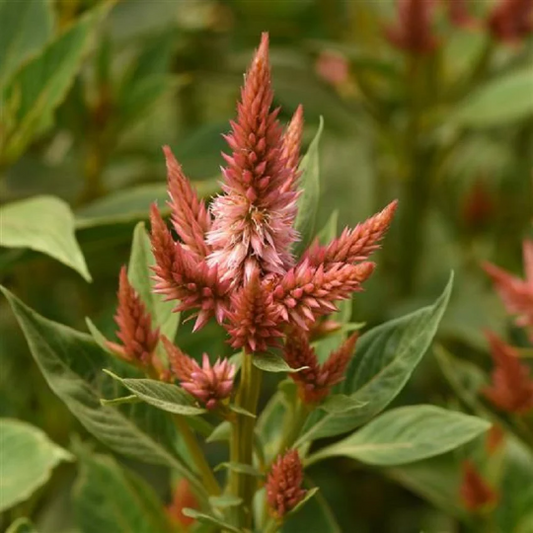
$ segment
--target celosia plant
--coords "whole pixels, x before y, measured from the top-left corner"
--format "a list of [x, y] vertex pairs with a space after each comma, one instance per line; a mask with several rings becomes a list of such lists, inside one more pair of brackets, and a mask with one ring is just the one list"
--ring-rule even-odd
[[[400, 465], [443, 453], [464, 444], [489, 427], [482, 419], [432, 406], [407, 406], [380, 414], [400, 391], [429, 346], [446, 307], [451, 290], [451, 281], [434, 304], [359, 335], [359, 325], [352, 323], [350, 302], [378, 266], [368, 258], [378, 250], [397, 210], [395, 200], [375, 215], [336, 236], [331, 225], [314, 240], [306, 220], [309, 198], [303, 191], [318, 180], [318, 136], [302, 161], [300, 155], [304, 116], [301, 105], [285, 129], [278, 119], [279, 111], [273, 104], [268, 35], [264, 34], [248, 71], [227, 144], [221, 194], [208, 203], [199, 198], [168, 146], [164, 148], [168, 174], [170, 226], [165, 222], [162, 206], [152, 205], [149, 238], [141, 225], [136, 229], [130, 265], [120, 273], [116, 319], [118, 341], [107, 341], [89, 321], [94, 339], [40, 317], [6, 291], [8, 297], [48, 383], [90, 433], [119, 454], [169, 468], [175, 478], [172, 502], [165, 510], [146, 483], [130, 474], [122, 478], [127, 490], [145, 502], [146, 526], [138, 531], [220, 531], [243, 532], [306, 531], [306, 509], [311, 509], [316, 531], [333, 531], [331, 514], [306, 471], [315, 463], [338, 455], [376, 466]], [[202, 346], [202, 329], [211, 321], [235, 352], [229, 359]], [[201, 440], [230, 444], [226, 460], [215, 466]], [[121, 470], [118, 465], [80, 450], [81, 467]], [[288, 374], [275, 391], [261, 386], [264, 373]], [[198, 354], [186, 354], [183, 347], [189, 334], [201, 344]], [[192, 334], [177, 328], [180, 315], [183, 323], [193, 318]], [[321, 446], [319, 440], [343, 435], [343, 439]], [[433, 46], [430, 38], [416, 49]], [[312, 244], [299, 254], [302, 241]]]

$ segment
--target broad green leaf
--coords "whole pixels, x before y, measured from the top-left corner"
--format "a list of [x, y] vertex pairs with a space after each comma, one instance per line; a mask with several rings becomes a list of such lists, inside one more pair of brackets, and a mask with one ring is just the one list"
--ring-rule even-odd
[[228, 531], [234, 533], [244, 533], [243, 530], [237, 528], [228, 523], [225, 522], [218, 518], [208, 514], [202, 513], [194, 509], [188, 508], [184, 508], [182, 511], [184, 515], [192, 518], [198, 521], [198, 522], [216, 526], [222, 531]]
[[480, 418], [428, 405], [420, 405], [397, 408], [387, 412], [346, 438], [321, 450], [309, 458], [309, 464], [334, 456], [345, 456], [371, 465], [384, 466], [400, 465], [417, 461], [445, 453], [462, 445], [483, 433], [490, 427], [490, 423]]
[[450, 119], [452, 123], [456, 123], [462, 126], [478, 128], [500, 126], [533, 117], [533, 74], [530, 68], [527, 68], [496, 77], [467, 97]]
[[89, 432], [116, 452], [149, 463], [173, 467], [184, 476], [188, 477], [195, 486], [199, 487], [198, 479], [190, 472], [174, 450], [176, 435], [173, 426], [169, 426], [168, 416], [149, 405], [142, 403], [114, 407], [101, 405], [100, 398], [123, 396], [124, 390], [119, 383], [105, 375], [101, 369], [114, 363], [98, 346], [90, 336], [44, 318], [29, 308], [4, 288], [0, 287], [9, 302], [29, 344], [31, 353], [50, 387]]
[[51, 115], [64, 98], [79, 69], [92, 32], [108, 6], [105, 4], [84, 15], [63, 33], [47, 46], [37, 55], [23, 65], [5, 86], [0, 95], [0, 101], [14, 114], [10, 119], [15, 127], [5, 133], [5, 144], [2, 150], [4, 160], [11, 161], [17, 158], [40, 129], [49, 122]]
[[361, 425], [381, 412], [396, 396], [404, 386], [431, 343], [447, 305], [453, 285], [452, 275], [444, 291], [434, 304], [400, 318], [390, 321], [375, 328], [364, 334], [358, 341], [356, 348], [356, 355], [351, 361], [346, 373], [346, 378], [339, 388], [340, 392], [359, 402], [360, 406], [341, 414], [315, 412], [310, 418], [298, 443], [348, 432]]
[[195, 416], [206, 412], [205, 409], [194, 406], [191, 397], [183, 390], [175, 385], [150, 379], [143, 379], [121, 378], [108, 370], [104, 370], [109, 376], [118, 381], [123, 385], [131, 392], [142, 400], [155, 407], [164, 411], [185, 416]]
[[40, 49], [46, 42], [50, 36], [53, 26], [53, 14], [51, 3], [46, 0], [27, 0], [20, 2], [9, 0], [0, 0], [0, 87], [29, 55]]
[[253, 364], [261, 370], [274, 373], [285, 372], [291, 373], [298, 372], [309, 367], [294, 368], [290, 367], [282, 357], [276, 354], [270, 353], [261, 353], [259, 354], [254, 354], [253, 359]]
[[26, 518], [20, 518], [11, 524], [5, 533], [38, 533], [31, 522]]
[[9, 419], [0, 419], [0, 512], [1, 512], [30, 497], [33, 492], [48, 481], [54, 468], [62, 461], [69, 461], [73, 458], [68, 452], [49, 440], [45, 433], [39, 429], [19, 420]]
[[150, 241], [145, 228], [144, 223], [140, 222], [135, 228], [128, 270], [128, 277], [134, 288], [136, 289], [151, 315], [152, 319], [156, 325], [160, 327], [162, 333], [173, 342], [178, 327], [179, 317], [179, 313], [173, 313], [172, 310], [176, 303], [164, 301], [162, 295], [154, 293], [152, 280], [153, 274], [151, 268], [155, 263], [155, 259], [152, 253]]
[[82, 533], [169, 533], [173, 531], [167, 519], [165, 510], [151, 487], [138, 476], [120, 467], [112, 457], [101, 455], [92, 455], [84, 451], [80, 457], [80, 472], [73, 491], [74, 509]]
[[0, 246], [11, 248], [28, 248], [48, 255], [77, 271], [86, 281], [92, 281], [81, 250], [76, 240], [74, 230], [74, 218], [68, 204], [58, 198], [50, 196], [37, 196], [32, 198], [8, 204], [0, 207], [0, 219], [1, 223], [0, 240]]
[[315, 220], [319, 201], [320, 189], [319, 148], [319, 141], [325, 124], [321, 116], [318, 130], [316, 134], [300, 164], [299, 169], [301, 173], [300, 182], [300, 187], [303, 191], [298, 202], [298, 211], [295, 223], [295, 227], [301, 236], [301, 241], [299, 246], [301, 252], [312, 238], [315, 224]]

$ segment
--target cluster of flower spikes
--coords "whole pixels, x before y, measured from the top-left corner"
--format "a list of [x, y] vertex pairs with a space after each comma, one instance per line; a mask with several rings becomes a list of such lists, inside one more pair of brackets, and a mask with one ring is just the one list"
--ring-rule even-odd
[[212, 316], [225, 327], [232, 347], [251, 353], [262, 352], [273, 346], [278, 346], [287, 329], [293, 327], [308, 331], [318, 318], [336, 310], [335, 303], [350, 297], [372, 273], [375, 265], [366, 259], [378, 246], [392, 219], [396, 202], [352, 230], [347, 230], [327, 246], [313, 245], [297, 262], [292, 253], [298, 234], [294, 227], [297, 212], [299, 151], [304, 115], [300, 106], [284, 132], [278, 121], [278, 110], [271, 109], [273, 99], [268, 54], [268, 37], [265, 33], [245, 78], [235, 122], [231, 122], [232, 132], [225, 137], [232, 152], [223, 155], [227, 165], [223, 170], [223, 194], [215, 198], [209, 211], [195, 193], [169, 149], [165, 149], [168, 173], [172, 225], [180, 240], [175, 241], [156, 207], [151, 212], [151, 240], [155, 260], [155, 290], [170, 300], [178, 300], [176, 311], [194, 311], [196, 319], [194, 330], [201, 328]]

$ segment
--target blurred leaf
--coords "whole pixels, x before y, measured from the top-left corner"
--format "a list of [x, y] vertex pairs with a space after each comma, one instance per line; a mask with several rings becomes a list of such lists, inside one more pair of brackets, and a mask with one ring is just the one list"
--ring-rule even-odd
[[5, 533], [38, 533], [31, 522], [26, 518], [19, 518], [9, 526]]
[[294, 508], [289, 511], [286, 516], [287, 518], [299, 512], [303, 506], [309, 502], [317, 493], [320, 489], [317, 487], [312, 487], [306, 491], [306, 493], [304, 497]]
[[0, 231], [0, 245], [12, 248], [29, 248], [46, 254], [54, 258], [77, 271], [87, 281], [92, 281], [82, 253], [75, 238], [74, 231], [74, 218], [68, 204], [58, 198], [50, 196], [38, 196], [29, 199], [8, 204], [0, 207], [0, 218], [2, 225], [2, 231]]
[[1, 149], [2, 158], [6, 161], [11, 161], [17, 158], [44, 124], [48, 125], [52, 113], [63, 100], [79, 69], [92, 32], [107, 10], [107, 4], [103, 4], [92, 11], [84, 15], [74, 24], [22, 67], [3, 89], [0, 97], [0, 101], [15, 114], [11, 119], [15, 128], [5, 133], [5, 144]]
[[0, 487], [0, 512], [5, 510], [20, 502], [29, 498], [33, 492], [48, 481], [54, 468], [62, 461], [69, 461], [74, 458], [65, 450], [49, 440], [45, 433], [39, 429], [19, 420], [11, 419], [0, 419], [0, 462], [1, 466]]
[[450, 119], [450, 121], [468, 127], [480, 128], [506, 125], [512, 122], [529, 118], [533, 116], [533, 77], [530, 68], [509, 73], [498, 77], [490, 81], [467, 97]]
[[270, 399], [258, 418], [256, 429], [264, 448], [265, 459], [268, 463], [274, 458], [274, 454], [278, 451], [282, 436], [284, 419], [286, 412], [286, 406], [283, 399], [283, 393], [278, 390]]
[[117, 389], [117, 383], [107, 377], [101, 369], [114, 363], [98, 346], [90, 336], [44, 318], [29, 308], [4, 288], [0, 287], [9, 302], [26, 338], [33, 356], [47, 382], [53, 391], [66, 405], [88, 431], [116, 452], [152, 464], [158, 464], [172, 467], [198, 486], [198, 482], [174, 451], [175, 433], [164, 414], [143, 403], [113, 407], [100, 405], [100, 397], [123, 396], [123, 388]]
[[155, 407], [164, 411], [185, 416], [195, 416], [206, 412], [206, 409], [195, 407], [189, 394], [175, 385], [154, 380], [148, 379], [141, 379], [121, 378], [107, 370], [103, 370], [110, 376], [121, 383], [131, 392], [142, 400]]
[[209, 502], [213, 507], [218, 508], [224, 508], [233, 507], [241, 505], [243, 501], [242, 498], [229, 494], [225, 494], [220, 496], [213, 496], [209, 497]]
[[230, 438], [232, 429], [230, 422], [226, 421], [222, 421], [218, 426], [217, 425], [211, 433], [206, 439], [206, 443], [218, 442], [223, 441], [228, 441]]
[[183, 508], [182, 513], [186, 516], [190, 517], [196, 520], [201, 523], [209, 524], [215, 526], [217, 526], [220, 530], [233, 532], [236, 533], [244, 533], [243, 530], [237, 528], [215, 517], [198, 511], [194, 509], [188, 508]]
[[274, 373], [285, 372], [291, 373], [298, 372], [309, 367], [294, 368], [290, 367], [282, 357], [273, 353], [259, 353], [254, 355], [252, 360], [254, 365], [261, 370]]
[[298, 201], [298, 211], [294, 226], [301, 236], [301, 240], [298, 246], [301, 250], [312, 240], [320, 193], [319, 143], [324, 126], [324, 122], [321, 116], [318, 130], [306, 154], [301, 161], [299, 168], [301, 175], [299, 182], [299, 187], [303, 192]]
[[0, 87], [21, 64], [29, 55], [42, 47], [50, 37], [53, 25], [53, 14], [51, 3], [47, 0], [26, 0], [22, 2], [18, 2], [11, 0], [0, 0]]
[[375, 328], [364, 334], [359, 340], [357, 346], [357, 356], [352, 359], [346, 373], [346, 378], [339, 388], [339, 392], [349, 395], [354, 400], [360, 402], [360, 406], [343, 413], [313, 413], [304, 427], [304, 432], [298, 442], [302, 442], [345, 433], [364, 423], [379, 413], [394, 399], [404, 386], [431, 343], [447, 305], [453, 285], [453, 274], [443, 293], [432, 306], [428, 306], [406, 316], [390, 321]]
[[164, 508], [151, 487], [138, 476], [120, 467], [112, 457], [101, 455], [92, 455], [85, 451], [80, 454], [80, 472], [73, 491], [73, 501], [78, 522], [83, 533], [169, 533], [173, 531]]
[[154, 324], [160, 327], [161, 333], [173, 342], [178, 326], [180, 314], [172, 311], [175, 306], [174, 302], [165, 301], [161, 295], [154, 292], [153, 287], [154, 283], [152, 279], [153, 273], [151, 268], [155, 263], [155, 259], [152, 253], [151, 248], [150, 240], [147, 234], [144, 223], [141, 222], [135, 227], [128, 270], [128, 278], [146, 306], [151, 315]]
[[444, 453], [464, 444], [489, 429], [490, 423], [480, 418], [428, 405], [420, 405], [397, 408], [387, 412], [374, 420], [360, 430], [343, 440], [320, 450], [309, 458], [309, 463], [335, 456], [345, 456], [372, 465], [385, 466], [400, 465], [424, 459]]
[[259, 477], [264, 477], [263, 473], [253, 466], [248, 464], [232, 462], [222, 462], [217, 465], [214, 469], [214, 471], [218, 471], [224, 469], [252, 476]]

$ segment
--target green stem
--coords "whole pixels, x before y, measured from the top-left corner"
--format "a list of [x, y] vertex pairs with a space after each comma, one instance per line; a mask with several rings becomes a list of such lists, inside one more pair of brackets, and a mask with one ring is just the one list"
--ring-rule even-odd
[[278, 521], [273, 518], [270, 518], [263, 530], [263, 533], [275, 533], [279, 531], [280, 529], [280, 525]]
[[221, 495], [221, 490], [211, 468], [206, 459], [204, 454], [199, 445], [197, 440], [188, 424], [186, 419], [183, 416], [175, 415], [174, 420], [180, 436], [184, 441], [194, 463], [201, 477], [205, 487], [209, 495]]
[[[235, 418], [230, 445], [230, 461], [253, 466], [253, 456], [255, 419], [238, 413]], [[251, 413], [256, 413], [260, 390], [261, 378], [261, 371], [253, 365], [253, 355], [244, 353], [241, 369], [241, 377], [240, 384], [235, 401], [236, 405]], [[257, 486], [257, 478], [241, 472], [230, 471], [230, 492], [243, 500], [243, 505], [239, 508], [235, 508], [235, 517], [238, 527], [252, 528], [252, 502]]]
[[293, 407], [292, 416], [288, 417], [288, 423], [285, 429], [284, 434], [278, 449], [278, 453], [283, 453], [288, 449], [292, 447], [298, 438], [310, 412], [309, 406], [303, 403], [300, 398], [296, 398], [296, 401]]

